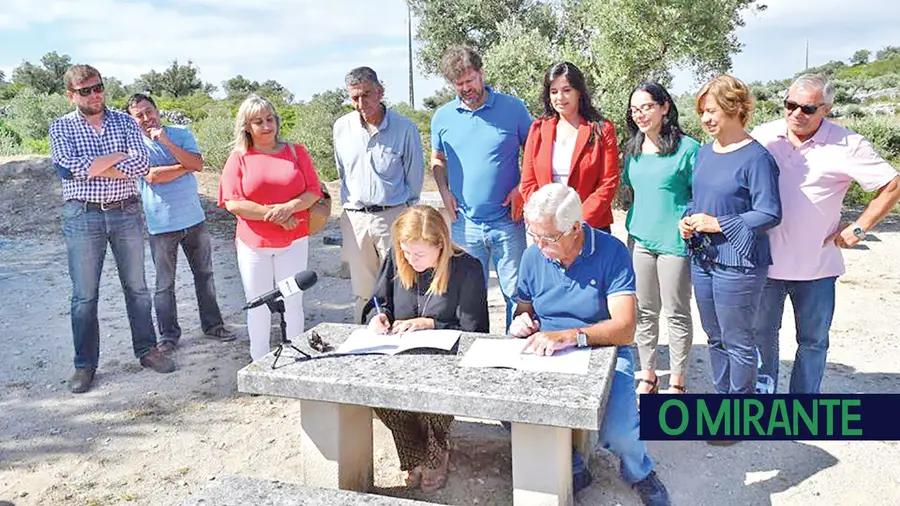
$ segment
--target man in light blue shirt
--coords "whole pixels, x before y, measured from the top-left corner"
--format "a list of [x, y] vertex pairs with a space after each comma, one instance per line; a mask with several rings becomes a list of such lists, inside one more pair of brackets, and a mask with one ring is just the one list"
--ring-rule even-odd
[[486, 281], [492, 259], [507, 306], [506, 327], [510, 324], [515, 306], [515, 291], [520, 259], [526, 246], [525, 231], [522, 219], [522, 198], [518, 189], [520, 179], [519, 154], [526, 141], [533, 119], [522, 100], [496, 91], [484, 83], [481, 57], [469, 46], [453, 46], [446, 51], [441, 62], [441, 72], [459, 96], [437, 110], [431, 121], [432, 152], [431, 165], [445, 208], [449, 211], [452, 222], [451, 231], [453, 241], [482, 262]]
[[335, 162], [341, 182], [341, 199], [343, 211], [340, 221], [342, 236], [342, 253], [350, 268], [351, 282], [356, 299], [354, 321], [361, 322], [363, 306], [371, 296], [381, 263], [391, 246], [390, 228], [394, 220], [405, 208], [418, 202], [424, 180], [424, 159], [419, 131], [411, 120], [384, 106], [382, 102], [384, 90], [374, 70], [368, 67], [360, 67], [352, 70], [346, 75], [346, 85], [354, 110], [338, 119], [333, 128]]
[[234, 341], [235, 335], [225, 327], [220, 309], [217, 303], [212, 265], [212, 250], [210, 236], [205, 226], [205, 215], [198, 194], [198, 185], [193, 173], [203, 170], [203, 160], [195, 139], [188, 129], [160, 125], [158, 109], [151, 98], [143, 94], [134, 94], [128, 102], [128, 112], [137, 121], [144, 133], [144, 141], [150, 153], [150, 172], [139, 183], [153, 261], [156, 269], [156, 283], [154, 302], [160, 339], [157, 348], [166, 353], [173, 351], [181, 338], [181, 329], [178, 323], [175, 295], [175, 276], [178, 246], [180, 245], [193, 273], [202, 329], [205, 337], [222, 341]]

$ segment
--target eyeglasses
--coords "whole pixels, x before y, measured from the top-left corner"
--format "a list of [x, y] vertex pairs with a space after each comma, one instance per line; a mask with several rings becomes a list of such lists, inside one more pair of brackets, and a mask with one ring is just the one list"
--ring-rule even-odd
[[532, 233], [530, 229], [526, 228], [526, 232], [529, 237], [536, 243], [540, 242], [544, 243], [555, 244], [559, 242], [568, 232], [562, 232], [557, 235], [553, 237], [542, 236]]
[[324, 353], [332, 350], [332, 348], [330, 344], [324, 341], [321, 337], [316, 331], [312, 331], [308, 339], [308, 343], [311, 348], [319, 352]]
[[640, 114], [641, 115], [646, 115], [651, 113], [659, 104], [653, 102], [647, 103], [637, 107], [633, 106], [630, 107], [629, 110], [633, 116]]
[[801, 105], [795, 102], [789, 100], [785, 100], [784, 105], [785, 109], [792, 112], [799, 108], [803, 114], [810, 115], [814, 114], [818, 109], [825, 104], [811, 105]]
[[95, 85], [76, 89], [70, 90], [73, 92], [83, 97], [87, 97], [94, 93], [102, 93], [104, 90], [104, 85], [102, 82]]

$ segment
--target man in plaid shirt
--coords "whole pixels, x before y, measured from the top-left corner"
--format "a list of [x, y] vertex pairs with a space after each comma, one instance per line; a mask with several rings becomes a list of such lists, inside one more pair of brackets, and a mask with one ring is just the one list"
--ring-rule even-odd
[[87, 65], [74, 65], [64, 76], [67, 97], [78, 109], [55, 120], [49, 129], [52, 159], [62, 177], [63, 213], [63, 230], [67, 245], [69, 272], [73, 285], [71, 315], [75, 353], [75, 372], [68, 385], [73, 393], [87, 392], [92, 385], [99, 358], [99, 325], [97, 313], [100, 277], [108, 242], [114, 256], [124, 293], [131, 330], [134, 353], [142, 365], [161, 373], [175, 371], [175, 363], [156, 348], [156, 337], [151, 318], [151, 298], [145, 281], [143, 235], [136, 181], [149, 172], [149, 155], [137, 123], [129, 115], [106, 108], [102, 78], [96, 69]]

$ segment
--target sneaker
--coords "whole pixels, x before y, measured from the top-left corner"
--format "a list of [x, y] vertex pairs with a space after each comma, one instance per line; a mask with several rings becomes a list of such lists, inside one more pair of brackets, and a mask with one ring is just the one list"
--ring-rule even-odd
[[217, 340], [221, 342], [227, 342], [235, 340], [237, 336], [233, 332], [229, 330], [223, 325], [219, 325], [209, 330], [204, 332], [204, 337], [208, 339]]
[[593, 478], [590, 472], [586, 469], [580, 472], [573, 475], [573, 496], [578, 494], [578, 493], [591, 485]]
[[140, 364], [144, 367], [150, 368], [159, 373], [170, 373], [176, 370], [175, 362], [170, 358], [163, 354], [161, 351], [154, 347], [145, 355], [140, 360]]
[[169, 340], [165, 340], [157, 343], [157, 349], [162, 353], [167, 355], [171, 353], [175, 350], [177, 346], [177, 342]]
[[72, 393], [84, 393], [88, 391], [92, 385], [95, 375], [95, 368], [82, 368], [80, 369], [76, 369], [68, 384], [69, 388]]
[[642, 502], [645, 506], [670, 506], [670, 501], [667, 490], [655, 471], [651, 471], [649, 475], [639, 482], [632, 486], [637, 492], [641, 498]]

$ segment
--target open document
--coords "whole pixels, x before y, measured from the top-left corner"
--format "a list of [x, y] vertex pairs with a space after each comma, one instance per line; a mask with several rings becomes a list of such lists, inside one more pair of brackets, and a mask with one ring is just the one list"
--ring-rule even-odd
[[525, 343], [525, 339], [477, 339], [472, 345], [460, 362], [460, 366], [467, 367], [491, 367], [510, 368], [523, 371], [576, 374], [587, 375], [591, 354], [591, 348], [570, 348], [555, 352], [549, 356], [539, 356], [526, 353], [522, 353]]
[[335, 350], [334, 354], [379, 354], [392, 355], [413, 349], [419, 348], [438, 349], [446, 351], [450, 351], [457, 342], [461, 333], [457, 330], [420, 330], [395, 334], [377, 334], [367, 329], [357, 329]]

